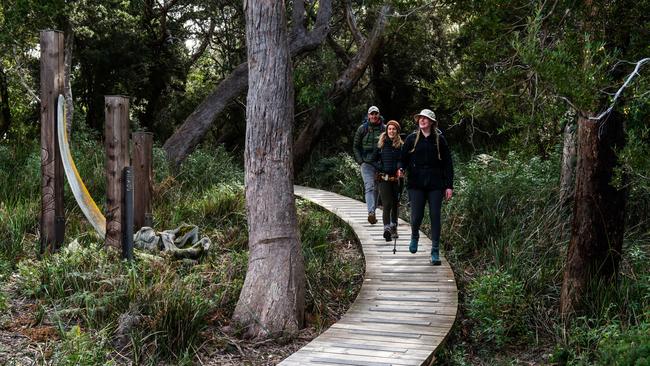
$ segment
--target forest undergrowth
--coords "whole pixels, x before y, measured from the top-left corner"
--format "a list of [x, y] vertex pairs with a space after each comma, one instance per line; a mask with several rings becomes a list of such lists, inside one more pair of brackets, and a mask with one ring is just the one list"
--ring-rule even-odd
[[[38, 145], [29, 146], [0, 146], [0, 315], [0, 364], [42, 364], [65, 365], [132, 364], [273, 365], [324, 330], [339, 318], [356, 296], [362, 280], [363, 259], [353, 232], [335, 216], [307, 202], [297, 201], [298, 217], [307, 277], [306, 328], [299, 333], [260, 343], [239, 340], [236, 336], [221, 331], [229, 324], [247, 269], [247, 227], [241, 166], [224, 149], [198, 150], [189, 157], [180, 170], [174, 173], [166, 169], [162, 149], [155, 148], [154, 226], [156, 230], [172, 229], [183, 223], [198, 225], [200, 235], [210, 237], [213, 246], [200, 260], [175, 260], [171, 257], [137, 251], [133, 263], [121, 261], [117, 252], [104, 249], [102, 241], [96, 237], [66, 187], [66, 239], [64, 248], [58, 253], [37, 259], [40, 200], [40, 162]], [[104, 203], [103, 153], [94, 137], [80, 131], [75, 139], [74, 153], [79, 171], [95, 200]]]
[[[587, 310], [569, 322], [563, 322], [559, 314], [559, 303], [564, 263], [571, 231], [571, 206], [563, 207], [559, 204], [559, 152], [546, 160], [510, 153], [478, 154], [464, 159], [456, 156], [454, 198], [443, 206], [442, 249], [453, 267], [459, 290], [459, 314], [451, 334], [446, 343], [439, 351], [436, 358], [439, 365], [526, 365], [530, 364], [579, 365], [646, 365], [650, 363], [650, 198], [650, 192], [642, 186], [630, 186], [621, 272], [616, 286], [594, 282], [593, 296], [587, 299]], [[316, 161], [302, 178], [306, 184], [332, 190], [362, 200], [363, 184], [356, 163], [348, 154], [342, 153], [337, 156]], [[408, 198], [404, 191], [399, 214], [408, 221], [409, 215]], [[422, 229], [428, 236], [430, 227], [427, 214]]]

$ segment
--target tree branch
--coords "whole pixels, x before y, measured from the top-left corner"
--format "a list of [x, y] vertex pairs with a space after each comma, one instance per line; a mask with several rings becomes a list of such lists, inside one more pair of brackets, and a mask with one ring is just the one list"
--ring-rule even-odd
[[[354, 88], [377, 52], [381, 43], [383, 33], [387, 23], [387, 18], [391, 7], [384, 5], [381, 9], [369, 36], [363, 44], [359, 48], [358, 52], [349, 62], [347, 67], [341, 74], [328, 93], [329, 102], [336, 105]], [[295, 171], [298, 172], [308, 157], [319, 138], [322, 131], [328, 121], [324, 111], [325, 107], [324, 102], [313, 111], [311, 121], [302, 129], [294, 143], [294, 161]]]
[[188, 67], [191, 67], [200, 57], [203, 54], [210, 43], [215, 27], [215, 23], [214, 19], [211, 19], [209, 28], [202, 41], [200, 45], [192, 55], [191, 55]]
[[346, 19], [348, 26], [355, 41], [358, 47], [362, 47], [366, 42], [365, 38], [360, 31], [356, 23], [356, 18], [353, 13], [350, 0], [345, 0], [345, 11]]
[[[239, 65], [224, 79], [213, 90], [186, 119], [183, 123], [165, 143], [163, 147], [170, 163], [177, 166], [195, 149], [217, 117], [232, 100], [245, 91], [248, 86], [248, 66], [246, 62]], [[290, 53], [292, 57], [314, 49], [322, 43], [329, 31], [329, 21], [331, 17], [332, 9], [331, 0], [320, 0], [315, 24], [312, 30], [308, 32], [305, 25], [304, 1], [298, 1], [293, 5], [299, 9], [294, 8], [292, 21], [293, 25], [290, 42]]]
[[635, 69], [628, 75], [624, 83], [615, 94], [614, 98], [609, 108], [608, 108], [597, 116], [593, 117], [589, 117], [589, 120], [599, 120], [601, 119], [612, 111], [618, 99], [622, 93], [628, 86], [635, 76], [640, 75], [638, 71], [643, 64], [650, 62], [650, 58], [644, 58], [636, 63]]

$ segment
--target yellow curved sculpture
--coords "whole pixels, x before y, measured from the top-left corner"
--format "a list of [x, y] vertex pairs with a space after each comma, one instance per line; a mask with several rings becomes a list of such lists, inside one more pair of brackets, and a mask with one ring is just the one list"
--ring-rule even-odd
[[66, 177], [69, 185], [77, 202], [85, 216], [100, 236], [101, 238], [105, 238], [106, 232], [106, 220], [88, 191], [81, 178], [72, 157], [70, 150], [65, 122], [65, 99], [63, 95], [59, 95], [58, 100], [57, 123], [57, 134], [60, 152]]

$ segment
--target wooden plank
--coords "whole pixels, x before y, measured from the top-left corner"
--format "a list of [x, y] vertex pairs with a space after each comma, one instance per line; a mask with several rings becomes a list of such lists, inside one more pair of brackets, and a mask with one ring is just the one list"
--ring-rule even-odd
[[[312, 201], [335, 213], [351, 226], [362, 246], [366, 264], [366, 272], [360, 293], [346, 314], [320, 336], [280, 363], [285, 366], [298, 365], [422, 365], [430, 360], [434, 351], [445, 338], [452, 326], [457, 313], [458, 297], [454, 275], [446, 261], [440, 266], [430, 266], [428, 250], [431, 243], [422, 233], [420, 243], [422, 249], [416, 254], [409, 253], [410, 227], [404, 220], [399, 220], [399, 229], [402, 236], [396, 241], [386, 242], [383, 237], [383, 226], [368, 224], [364, 204], [333, 193], [295, 186], [295, 193]], [[392, 254], [394, 244], [399, 254]]]

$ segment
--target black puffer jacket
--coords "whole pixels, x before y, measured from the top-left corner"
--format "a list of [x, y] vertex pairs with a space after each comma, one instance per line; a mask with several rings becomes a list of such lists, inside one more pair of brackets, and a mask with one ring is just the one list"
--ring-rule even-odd
[[398, 169], [402, 168], [402, 148], [395, 148], [391, 140], [387, 138], [384, 143], [383, 147], [378, 150], [380, 164], [379, 169], [380, 172], [388, 174], [392, 176], [396, 175]]
[[453, 189], [453, 164], [449, 148], [446, 140], [443, 135], [439, 134], [440, 150], [440, 160], [438, 157], [438, 150], [436, 146], [436, 134], [432, 133], [426, 138], [422, 133], [413, 152], [412, 152], [418, 132], [414, 132], [407, 137], [403, 146], [402, 161], [402, 165], [407, 172], [407, 187], [412, 189], [433, 190]]

